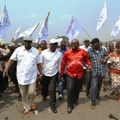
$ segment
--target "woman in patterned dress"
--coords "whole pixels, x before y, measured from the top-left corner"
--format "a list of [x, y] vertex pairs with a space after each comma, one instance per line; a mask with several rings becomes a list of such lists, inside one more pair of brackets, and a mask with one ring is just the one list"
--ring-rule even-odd
[[110, 72], [112, 81], [112, 86], [111, 84], [112, 89], [112, 93], [111, 94], [116, 96], [119, 102], [120, 102], [120, 42], [119, 40], [116, 44], [115, 48], [115, 52], [114, 52], [109, 55], [108, 63], [110, 70], [109, 68]]

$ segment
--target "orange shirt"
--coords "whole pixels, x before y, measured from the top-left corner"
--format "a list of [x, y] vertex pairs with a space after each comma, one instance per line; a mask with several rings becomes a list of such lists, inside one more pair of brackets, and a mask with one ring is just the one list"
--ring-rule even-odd
[[38, 49], [39, 54], [41, 54], [42, 50], [43, 49], [39, 48]]
[[84, 64], [87, 64], [89, 68], [91, 67], [91, 63], [88, 55], [86, 51], [80, 48], [76, 49], [78, 50], [74, 50], [70, 49], [65, 52], [62, 59], [61, 68], [61, 76], [63, 76], [65, 67], [67, 68], [66, 73], [66, 74], [70, 76], [71, 78], [76, 79], [78, 80], [82, 78], [84, 70], [83, 68]]

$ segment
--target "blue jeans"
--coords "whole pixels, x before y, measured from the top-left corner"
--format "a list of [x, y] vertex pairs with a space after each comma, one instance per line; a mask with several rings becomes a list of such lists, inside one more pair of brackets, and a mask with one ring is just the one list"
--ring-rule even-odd
[[89, 96], [90, 94], [91, 81], [91, 72], [87, 72], [86, 70], [85, 74], [86, 82], [86, 96]]
[[103, 76], [94, 75], [94, 77], [92, 74], [91, 87], [91, 103], [95, 103], [96, 102], [96, 98], [99, 98], [99, 96], [102, 84], [103, 78]]
[[68, 75], [67, 76], [66, 80], [67, 78], [67, 101], [68, 107], [71, 107], [72, 109], [74, 103], [75, 104], [78, 102], [80, 90], [82, 85], [82, 79], [76, 80], [72, 78]]

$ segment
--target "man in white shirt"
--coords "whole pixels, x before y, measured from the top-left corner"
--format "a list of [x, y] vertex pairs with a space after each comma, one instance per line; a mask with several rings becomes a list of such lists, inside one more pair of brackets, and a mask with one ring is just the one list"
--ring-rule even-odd
[[57, 113], [56, 106], [55, 107], [56, 103], [56, 84], [58, 80], [59, 63], [60, 61], [61, 53], [57, 50], [56, 50], [58, 45], [56, 39], [51, 39], [50, 42], [50, 47], [47, 49], [41, 52], [42, 64], [42, 73], [43, 75], [41, 83], [42, 83], [42, 92], [43, 100], [46, 100], [47, 94], [48, 96], [48, 91], [49, 85], [50, 83], [50, 102], [51, 110], [55, 113]]
[[8, 70], [14, 61], [17, 61], [17, 78], [20, 90], [22, 96], [22, 100], [24, 107], [24, 114], [25, 114], [29, 113], [32, 109], [32, 105], [34, 96], [35, 89], [37, 77], [38, 70], [40, 74], [41, 77], [41, 59], [39, 54], [36, 48], [32, 47], [32, 38], [28, 37], [26, 37], [22, 39], [24, 40], [24, 45], [19, 47], [14, 51], [7, 64], [3, 74], [4, 76], [7, 75], [8, 75]]
[[[86, 96], [89, 97], [90, 97], [90, 83], [91, 81], [90, 76], [91, 78], [90, 74], [91, 76], [90, 72], [88, 72], [86, 67], [87, 67], [85, 63], [84, 68], [84, 73], [82, 81], [83, 81], [82, 89], [83, 89], [83, 85], [86, 89]], [[79, 47], [82, 49], [86, 51], [87, 53], [88, 49], [92, 48], [90, 46], [90, 40], [86, 39], [83, 41], [85, 43], [81, 46]]]
[[83, 42], [85, 43], [81, 46], [80, 47], [80, 48], [85, 50], [86, 52], [90, 47], [90, 41], [87, 39], [86, 38]]

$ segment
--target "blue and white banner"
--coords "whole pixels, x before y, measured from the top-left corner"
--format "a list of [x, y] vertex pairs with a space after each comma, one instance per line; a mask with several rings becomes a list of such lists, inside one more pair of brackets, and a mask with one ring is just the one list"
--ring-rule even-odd
[[111, 35], [113, 37], [117, 36], [120, 32], [120, 16], [119, 18], [116, 22], [112, 30]]
[[68, 37], [70, 42], [71, 42], [71, 40], [75, 39], [78, 35], [80, 31], [80, 25], [78, 21], [73, 17], [72, 18], [72, 19], [68, 28], [66, 32], [66, 36]]
[[20, 34], [19, 34], [18, 38], [25, 37], [32, 36], [33, 33], [39, 25], [41, 23], [39, 23], [35, 25], [29, 29], [26, 30]]
[[35, 43], [39, 43], [43, 40], [46, 40], [47, 42], [48, 38], [48, 20], [50, 13], [51, 12], [49, 12], [41, 28], [40, 29], [40, 30], [36, 39]]
[[40, 43], [40, 41], [44, 40], [48, 40], [48, 25], [43, 24], [40, 30], [36, 39], [36, 43]]
[[19, 35], [19, 34], [21, 27], [19, 26], [15, 33], [14, 40], [18, 39]]
[[104, 6], [101, 11], [97, 24], [96, 32], [97, 31], [103, 26], [103, 25], [107, 18], [107, 10], [106, 3], [105, 1]]
[[4, 40], [5, 38], [6, 40], [6, 34], [8, 29], [10, 25], [10, 22], [8, 14], [6, 7], [6, 5], [4, 5], [4, 8], [1, 14], [0, 19], [0, 38]]

